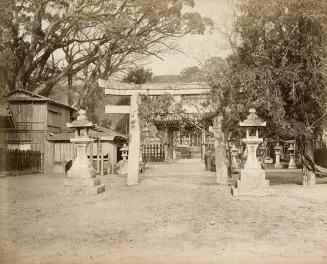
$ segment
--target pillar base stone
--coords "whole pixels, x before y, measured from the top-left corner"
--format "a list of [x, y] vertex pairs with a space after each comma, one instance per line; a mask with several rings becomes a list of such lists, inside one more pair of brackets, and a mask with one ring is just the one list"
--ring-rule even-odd
[[97, 194], [101, 193], [105, 191], [105, 185], [101, 184], [100, 183], [100, 178], [65, 178], [64, 181], [64, 185], [61, 191], [62, 194], [81, 194], [88, 195]]

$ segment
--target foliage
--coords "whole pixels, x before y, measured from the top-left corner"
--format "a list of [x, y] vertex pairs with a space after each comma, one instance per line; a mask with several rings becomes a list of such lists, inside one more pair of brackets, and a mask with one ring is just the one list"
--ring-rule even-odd
[[115, 114], [114, 118], [112, 115], [113, 115], [112, 113], [110, 117], [105, 117], [101, 122], [101, 126], [112, 129], [115, 131], [125, 135], [128, 135], [129, 120], [129, 116], [127, 115], [122, 115], [118, 116], [118, 114]]
[[120, 71], [128, 69], [136, 61], [150, 55], [157, 56], [171, 48], [170, 39], [192, 33], [203, 33], [205, 29], [212, 22], [197, 13], [184, 12], [184, 6], [194, 6], [193, 0], [87, 0], [18, 0], [14, 1], [0, 0], [8, 2], [0, 6], [10, 6], [1, 20], [1, 32], [6, 32], [6, 38], [2, 33], [0, 47], [9, 47], [5, 50], [10, 53], [6, 58], [6, 63], [10, 65], [9, 83], [11, 89], [20, 88], [28, 89], [38, 93], [49, 93], [53, 85], [66, 78], [70, 78], [85, 83], [86, 96], [97, 88], [90, 85], [98, 78], [106, 78]]
[[167, 93], [159, 96], [155, 96], [141, 95], [139, 107], [139, 115], [141, 119], [147, 122], [151, 122], [156, 118], [159, 116], [163, 116], [168, 114], [169, 113], [175, 112], [175, 108], [178, 108], [176, 107], [174, 98], [171, 94]]
[[327, 55], [326, 42], [327, 30], [326, 26], [327, 14], [327, 3], [322, 0], [311, 0], [305, 1], [289, 0], [265, 1], [259, 0], [249, 0], [240, 2], [240, 13], [236, 21], [235, 30], [239, 38], [236, 52], [224, 62], [216, 65], [215, 69], [210, 75], [210, 81], [217, 108], [224, 116], [224, 129], [236, 133], [235, 128], [239, 120], [244, 119], [248, 109], [252, 107], [256, 108], [260, 116], [266, 120], [268, 125], [267, 132], [272, 136], [278, 136], [286, 138], [309, 139], [320, 133], [323, 120], [326, 114], [327, 96], [326, 61]]
[[156, 83], [168, 83], [181, 82], [181, 76], [179, 75], [154, 75], [151, 80], [151, 82]]
[[147, 69], [144, 69], [143, 67], [140, 67], [130, 70], [127, 75], [123, 80], [123, 81], [128, 83], [143, 84], [151, 80], [152, 76], [152, 74], [151, 70]]
[[218, 111], [223, 115], [223, 131], [231, 136], [239, 137], [238, 121], [245, 119], [249, 108], [256, 108], [260, 117], [267, 121], [266, 136], [278, 138], [296, 139], [298, 148], [306, 161], [306, 167], [312, 170], [316, 170], [312, 158], [312, 140], [321, 133], [327, 110], [327, 78], [326, 74], [327, 64], [327, 2], [323, 0], [309, 0], [305, 1], [289, 0], [278, 0], [274, 1], [264, 0], [244, 0], [239, 3], [239, 13], [234, 26], [234, 31], [238, 37], [234, 53], [225, 61], [218, 63], [209, 76], [213, 97]]
[[206, 79], [203, 71], [196, 66], [191, 66], [193, 67], [188, 67], [183, 69], [181, 72], [181, 78], [183, 82], [196, 82], [205, 81], [205, 79]]

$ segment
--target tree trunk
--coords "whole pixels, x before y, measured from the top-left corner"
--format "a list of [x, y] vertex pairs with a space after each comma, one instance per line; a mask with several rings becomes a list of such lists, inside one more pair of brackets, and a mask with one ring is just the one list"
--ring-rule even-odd
[[298, 144], [300, 152], [302, 157], [303, 165], [303, 177], [302, 182], [304, 186], [310, 186], [315, 185], [316, 181], [315, 171], [314, 160], [314, 143], [312, 139], [302, 139], [302, 141]]
[[68, 88], [67, 93], [67, 101], [68, 105], [72, 106], [73, 104], [73, 76], [71, 74], [67, 74], [67, 83], [68, 87], [66, 88]]
[[15, 79], [14, 89], [16, 90], [17, 89], [23, 89], [25, 88], [24, 79], [24, 74], [22, 69], [20, 69], [17, 73]]

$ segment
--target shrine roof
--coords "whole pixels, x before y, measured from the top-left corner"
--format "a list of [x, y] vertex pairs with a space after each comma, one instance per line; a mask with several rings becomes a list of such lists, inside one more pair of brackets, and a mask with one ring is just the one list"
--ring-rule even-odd
[[198, 114], [190, 113], [184, 113], [180, 115], [179, 115], [171, 113], [169, 114], [159, 115], [156, 117], [155, 117], [153, 121], [154, 121], [155, 125], [166, 126], [174, 126], [174, 127], [178, 126], [183, 123], [191, 123], [188, 121], [193, 121], [195, 122], [200, 120], [203, 118], [203, 114], [197, 113]]

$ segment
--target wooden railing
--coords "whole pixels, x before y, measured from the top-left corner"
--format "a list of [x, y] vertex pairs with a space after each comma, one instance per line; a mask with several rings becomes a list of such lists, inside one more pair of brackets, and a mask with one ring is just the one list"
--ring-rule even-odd
[[32, 151], [28, 150], [26, 151], [20, 150], [14, 149], [16, 150], [10, 150], [2, 148], [0, 148], [0, 171], [24, 171], [39, 172], [43, 172], [43, 155], [41, 152], [37, 151]]
[[143, 162], [147, 163], [148, 162], [163, 162], [165, 159], [165, 152], [164, 145], [162, 144], [145, 144], [143, 145], [142, 146], [142, 154]]

